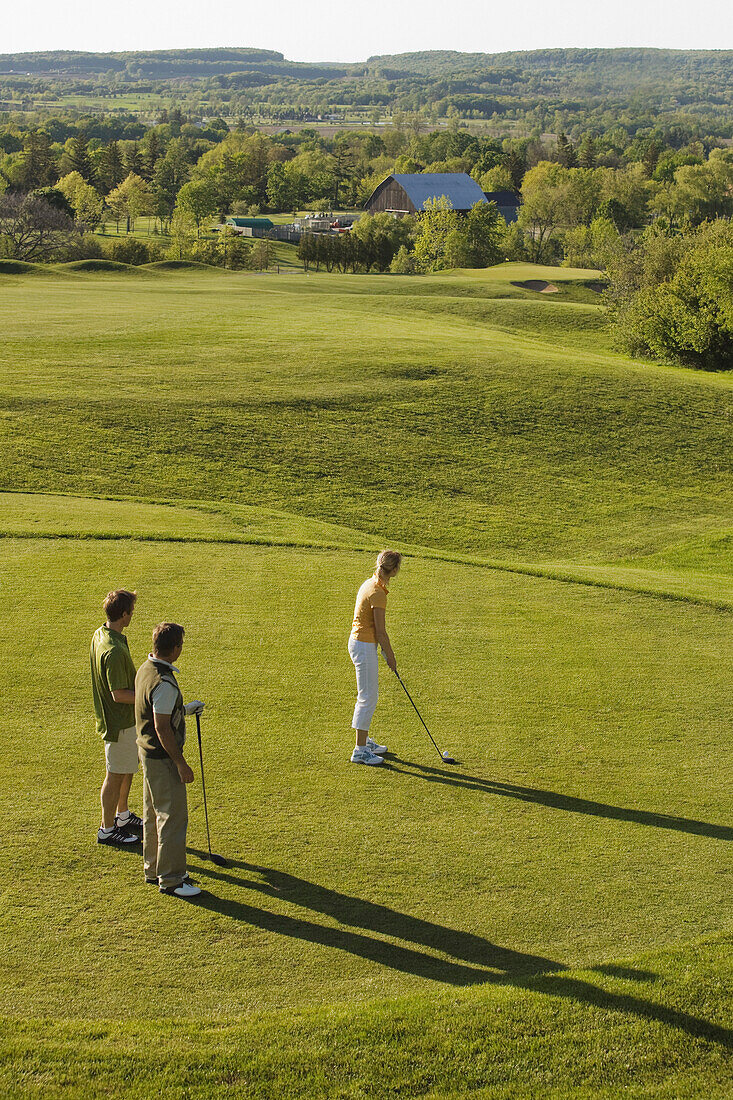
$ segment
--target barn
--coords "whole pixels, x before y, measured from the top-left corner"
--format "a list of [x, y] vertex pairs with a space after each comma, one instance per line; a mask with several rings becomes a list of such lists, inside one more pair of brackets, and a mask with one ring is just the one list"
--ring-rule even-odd
[[484, 193], [487, 200], [495, 203], [504, 220], [509, 224], [517, 221], [519, 211], [521, 203], [519, 198], [515, 192], [510, 190], [502, 190], [500, 191], [488, 192]]
[[420, 174], [392, 174], [380, 183], [365, 204], [365, 210], [372, 215], [381, 212], [388, 212], [399, 215], [412, 214], [422, 211], [426, 201], [443, 196], [447, 197], [456, 211], [466, 213], [478, 202], [486, 202], [484, 193], [474, 179], [465, 173], [424, 173]]

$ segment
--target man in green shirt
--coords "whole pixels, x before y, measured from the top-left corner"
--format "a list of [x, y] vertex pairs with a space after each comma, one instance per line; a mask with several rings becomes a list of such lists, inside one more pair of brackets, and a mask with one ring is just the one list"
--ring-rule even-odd
[[110, 592], [102, 603], [107, 622], [96, 630], [92, 638], [90, 656], [92, 687], [97, 730], [105, 744], [106, 775], [101, 790], [102, 821], [97, 836], [98, 844], [124, 847], [138, 842], [138, 836], [131, 830], [141, 828], [142, 820], [128, 809], [128, 798], [133, 775], [138, 769], [134, 703], [136, 670], [123, 632], [131, 621], [137, 597], [135, 593], [123, 589]]

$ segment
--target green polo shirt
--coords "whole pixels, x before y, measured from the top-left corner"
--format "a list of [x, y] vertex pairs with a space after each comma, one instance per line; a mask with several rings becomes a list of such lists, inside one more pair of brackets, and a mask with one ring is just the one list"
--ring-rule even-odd
[[122, 634], [102, 624], [92, 636], [90, 656], [92, 688], [97, 731], [106, 742], [117, 742], [121, 730], [135, 726], [134, 704], [114, 702], [112, 691], [123, 689], [134, 689], [136, 670], [129, 652], [127, 638]]

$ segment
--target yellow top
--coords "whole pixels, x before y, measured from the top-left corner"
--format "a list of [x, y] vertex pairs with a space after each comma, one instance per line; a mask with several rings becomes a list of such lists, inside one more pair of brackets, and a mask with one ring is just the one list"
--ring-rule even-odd
[[358, 640], [376, 643], [376, 637], [374, 621], [373, 608], [378, 607], [386, 610], [388, 590], [375, 574], [362, 584], [357, 594], [351, 634]]

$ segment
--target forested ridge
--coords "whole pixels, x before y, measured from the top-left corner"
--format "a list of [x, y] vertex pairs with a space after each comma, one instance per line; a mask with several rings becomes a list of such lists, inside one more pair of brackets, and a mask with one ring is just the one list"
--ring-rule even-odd
[[157, 109], [173, 98], [193, 117], [220, 115], [299, 122], [328, 113], [374, 121], [398, 111], [421, 112], [426, 122], [452, 117], [522, 123], [530, 128], [571, 130], [585, 120], [606, 127], [615, 119], [627, 125], [649, 125], [654, 114], [671, 122], [691, 117], [705, 120], [707, 130], [723, 137], [733, 137], [729, 107], [733, 96], [733, 51], [681, 51], [650, 49], [556, 49], [495, 54], [436, 51], [377, 56], [351, 64], [294, 62], [271, 50], [229, 48], [101, 53], [61, 51], [0, 55], [0, 108], [43, 111], [68, 96], [84, 96], [107, 110], [119, 110], [116, 100], [141, 97], [139, 106]]

